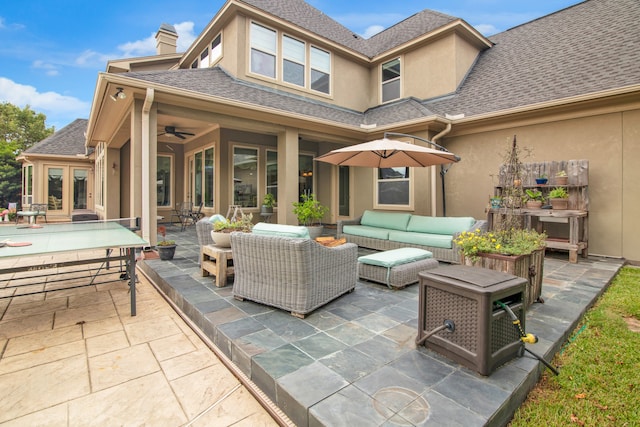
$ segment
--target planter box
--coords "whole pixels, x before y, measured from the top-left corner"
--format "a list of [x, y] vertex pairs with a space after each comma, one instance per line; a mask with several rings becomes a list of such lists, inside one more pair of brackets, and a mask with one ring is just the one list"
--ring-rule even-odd
[[525, 292], [525, 306], [527, 308], [536, 301], [543, 302], [540, 297], [542, 285], [544, 256], [545, 251], [544, 248], [527, 255], [513, 256], [496, 254], [478, 253], [479, 259], [474, 262], [469, 257], [462, 256], [462, 265], [479, 267], [508, 273], [518, 277], [524, 278], [528, 281]]

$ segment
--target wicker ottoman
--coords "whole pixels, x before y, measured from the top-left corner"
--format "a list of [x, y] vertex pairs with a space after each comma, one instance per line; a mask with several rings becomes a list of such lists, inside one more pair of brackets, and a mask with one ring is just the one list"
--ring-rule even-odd
[[385, 284], [390, 288], [397, 289], [403, 288], [410, 284], [417, 283], [419, 280], [418, 274], [423, 271], [435, 268], [439, 266], [438, 260], [432, 258], [432, 253], [425, 250], [414, 248], [401, 248], [363, 256], [358, 258], [358, 270], [359, 278]]

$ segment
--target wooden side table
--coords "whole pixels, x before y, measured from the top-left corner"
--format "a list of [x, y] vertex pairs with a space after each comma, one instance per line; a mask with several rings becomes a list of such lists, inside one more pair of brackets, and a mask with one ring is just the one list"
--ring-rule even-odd
[[224, 248], [212, 245], [204, 245], [202, 251], [202, 261], [201, 268], [202, 276], [205, 277], [211, 275], [215, 276], [215, 285], [218, 287], [222, 287], [226, 285], [227, 277], [234, 274], [233, 260], [233, 256], [231, 248]]

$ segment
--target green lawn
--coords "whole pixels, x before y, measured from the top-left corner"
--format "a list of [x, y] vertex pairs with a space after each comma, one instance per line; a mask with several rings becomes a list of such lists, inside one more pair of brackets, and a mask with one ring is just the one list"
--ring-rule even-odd
[[559, 426], [563, 425], [606, 426], [640, 426], [640, 268], [625, 267], [618, 274], [609, 288], [588, 313], [554, 361], [554, 365], [559, 366], [560, 376], [555, 376], [546, 369], [541, 380], [529, 395], [527, 400], [514, 416], [510, 426]]

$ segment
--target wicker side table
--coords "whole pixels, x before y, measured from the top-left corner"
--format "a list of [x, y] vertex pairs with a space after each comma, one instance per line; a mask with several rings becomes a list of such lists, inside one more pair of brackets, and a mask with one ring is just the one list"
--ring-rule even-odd
[[234, 274], [233, 259], [233, 254], [231, 248], [224, 248], [213, 245], [204, 245], [202, 248], [202, 261], [201, 268], [202, 276], [205, 277], [211, 275], [215, 276], [215, 283], [216, 287], [222, 287], [226, 285], [227, 277]]

